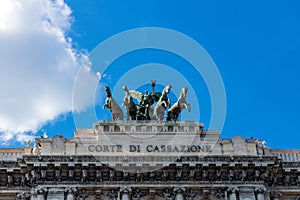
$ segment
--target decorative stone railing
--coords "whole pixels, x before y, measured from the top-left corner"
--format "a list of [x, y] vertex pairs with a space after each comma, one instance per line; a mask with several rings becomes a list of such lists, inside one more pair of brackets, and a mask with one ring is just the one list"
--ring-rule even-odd
[[300, 150], [289, 150], [275, 149], [271, 149], [270, 152], [270, 154], [276, 156], [280, 159], [281, 159], [285, 162], [300, 162]]
[[13, 161], [18, 159], [16, 158], [21, 158], [22, 156], [25, 152], [24, 148], [0, 148], [0, 160], [3, 161]]
[[[154, 120], [146, 121], [137, 121], [133, 120], [125, 121], [116, 120], [114, 121], [108, 120], [104, 120], [94, 124], [94, 130], [97, 130], [101, 132], [191, 132], [189, 133], [196, 132], [200, 132], [203, 130], [204, 124], [193, 121], [186, 121], [170, 122], [158, 121]], [[76, 131], [77, 133], [81, 131]]]

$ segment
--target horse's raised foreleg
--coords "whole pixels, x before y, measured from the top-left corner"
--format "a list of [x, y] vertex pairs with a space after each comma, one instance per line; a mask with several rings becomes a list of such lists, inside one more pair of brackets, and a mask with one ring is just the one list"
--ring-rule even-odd
[[129, 109], [127, 106], [126, 109], [127, 120], [130, 120], [130, 116], [131, 118], [130, 114]]
[[187, 103], [187, 108], [188, 112], [191, 112], [191, 104], [189, 103]]
[[123, 117], [122, 113], [112, 113], [112, 116], [113, 120], [122, 120], [123, 118]]
[[168, 111], [168, 112], [167, 116], [166, 121], [172, 121], [170, 120], [174, 119], [174, 115], [173, 111]]
[[191, 107], [190, 103], [181, 103], [180, 106], [181, 104], [181, 109], [187, 109], [189, 113], [191, 111]]

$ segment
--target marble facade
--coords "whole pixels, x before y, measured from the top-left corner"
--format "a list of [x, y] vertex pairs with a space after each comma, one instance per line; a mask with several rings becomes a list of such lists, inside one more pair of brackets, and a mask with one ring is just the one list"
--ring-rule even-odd
[[5, 156], [10, 152], [20, 155], [11, 159], [2, 159], [0, 166], [0, 199], [63, 200], [95, 199], [142, 200], [146, 199], [171, 200], [225, 199], [230, 200], [261, 200], [300, 199], [300, 163], [298, 159], [300, 151], [296, 150], [276, 150], [268, 148], [258, 139], [238, 136], [231, 138], [221, 138], [219, 132], [214, 130], [205, 130], [203, 124], [195, 122], [184, 122], [170, 123], [160, 122], [103, 121], [94, 124], [93, 129], [83, 129], [75, 131], [74, 138], [66, 138], [60, 135], [49, 138], [36, 138], [34, 147], [28, 146], [21, 149], [0, 149]]

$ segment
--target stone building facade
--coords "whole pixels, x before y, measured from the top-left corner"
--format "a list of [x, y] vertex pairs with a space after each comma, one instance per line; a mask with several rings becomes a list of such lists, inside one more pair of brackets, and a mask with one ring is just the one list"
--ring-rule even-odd
[[49, 138], [35, 138], [34, 148], [29, 145], [21, 149], [0, 149], [1, 160], [0, 169], [0, 199], [63, 200], [90, 199], [141, 200], [147, 199], [168, 200], [196, 200], [200, 199], [247, 200], [263, 200], [300, 199], [300, 150], [279, 150], [271, 149], [258, 139], [247, 139], [240, 136], [232, 138], [220, 138], [219, 131], [205, 130], [203, 125], [196, 122], [183, 121], [174, 123], [159, 122], [117, 121], [102, 121], [95, 124], [93, 129], [83, 129], [75, 131], [74, 138], [65, 138], [59, 135]]

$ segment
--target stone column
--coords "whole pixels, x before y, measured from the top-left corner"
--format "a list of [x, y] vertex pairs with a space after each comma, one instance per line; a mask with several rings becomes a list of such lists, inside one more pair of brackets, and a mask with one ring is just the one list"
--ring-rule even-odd
[[70, 187], [65, 189], [65, 193], [67, 194], [67, 200], [75, 200], [75, 194], [77, 191], [78, 190], [74, 187]]
[[176, 195], [175, 196], [175, 200], [184, 200], [184, 198], [183, 193], [187, 190], [184, 188], [179, 188], [181, 187], [177, 188], [173, 188], [175, 189], [172, 191], [174, 191]]
[[100, 200], [101, 199], [101, 195], [102, 191], [101, 188], [96, 188], [95, 191], [95, 196], [97, 200]]
[[31, 196], [30, 200], [37, 200], [37, 190], [34, 188], [32, 188], [31, 191]]
[[274, 200], [280, 200], [280, 196], [281, 198], [282, 194], [278, 192], [273, 192], [272, 191], [271, 196], [273, 199]]
[[257, 196], [257, 200], [265, 200], [264, 195], [265, 191], [266, 193], [266, 188], [262, 187], [258, 187], [254, 189], [256, 190], [255, 191]]
[[47, 189], [42, 187], [40, 188], [38, 188], [36, 189], [37, 197], [36, 199], [39, 200], [45, 200], [45, 194], [47, 193]]
[[124, 200], [131, 200], [131, 193], [132, 189], [131, 188], [123, 187], [125, 188], [121, 188], [119, 192], [120, 192], [120, 196], [121, 198], [119, 199]]
[[239, 189], [239, 199], [243, 200], [243, 199], [247, 200], [245, 199], [255, 199], [255, 188], [250, 186], [240, 186]]
[[150, 199], [154, 199], [156, 194], [156, 190], [154, 188], [150, 188], [149, 191], [149, 193]]
[[237, 200], [236, 192], [239, 190], [236, 188], [228, 188], [228, 190], [227, 190], [229, 194], [229, 200]]

